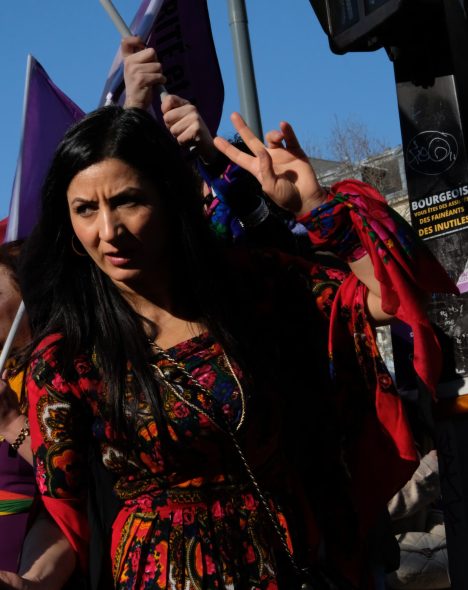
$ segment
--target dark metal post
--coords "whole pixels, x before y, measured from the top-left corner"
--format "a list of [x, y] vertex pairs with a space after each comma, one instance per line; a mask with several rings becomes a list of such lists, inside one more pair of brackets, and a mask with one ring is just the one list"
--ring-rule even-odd
[[245, 0], [228, 0], [229, 12], [229, 22], [231, 31], [236, 67], [237, 80], [240, 103], [241, 113], [249, 126], [258, 137], [262, 139], [263, 135], [254, 70], [248, 26], [247, 14], [245, 4]]
[[428, 311], [439, 330], [439, 337], [447, 361], [439, 394], [436, 412], [440, 415], [436, 428], [451, 581], [453, 590], [467, 590], [468, 580], [468, 414], [463, 412], [463, 400], [468, 393], [468, 153], [467, 145], [468, 97], [468, 33], [466, 15], [459, 0], [445, 0], [425, 5], [424, 22], [415, 14], [414, 22], [404, 22], [401, 27], [408, 27], [408, 33], [400, 45], [389, 50], [394, 62], [409, 197], [413, 225], [464, 293], [459, 296], [435, 296]]

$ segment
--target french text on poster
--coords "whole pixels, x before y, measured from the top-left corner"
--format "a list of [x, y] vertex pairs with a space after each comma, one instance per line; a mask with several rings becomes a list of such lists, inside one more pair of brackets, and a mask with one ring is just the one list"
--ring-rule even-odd
[[462, 230], [468, 227], [468, 183], [451, 189], [445, 190], [429, 196], [411, 200], [411, 213], [413, 224], [417, 231], [419, 236], [424, 239], [430, 239]]

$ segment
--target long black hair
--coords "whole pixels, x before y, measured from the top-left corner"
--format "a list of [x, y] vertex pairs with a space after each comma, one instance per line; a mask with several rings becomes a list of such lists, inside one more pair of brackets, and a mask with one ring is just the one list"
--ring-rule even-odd
[[[113, 420], [117, 428], [126, 430], [125, 405], [126, 376], [128, 363], [132, 367], [135, 391], [145, 392], [158, 420], [157, 385], [148, 362], [149, 346], [143, 320], [124, 299], [118, 289], [88, 256], [79, 257], [71, 246], [73, 233], [67, 202], [67, 189], [72, 179], [81, 171], [108, 158], [116, 158], [131, 166], [154, 185], [163, 202], [176, 263], [180, 289], [195, 318], [202, 322], [236, 360], [242, 364], [239, 340], [249, 341], [235, 336], [230, 326], [237, 325], [229, 299], [234, 296], [231, 288], [218, 275], [228, 275], [219, 242], [215, 242], [203, 215], [199, 186], [191, 168], [182, 158], [178, 146], [148, 114], [138, 109], [123, 109], [119, 107], [105, 107], [90, 114], [68, 131], [57, 151], [44, 185], [41, 218], [26, 246], [21, 274], [21, 285], [29, 315], [34, 338], [32, 346], [36, 346], [47, 335], [56, 333], [62, 336], [58, 346], [61, 367], [65, 374], [71, 374], [74, 359], [84, 352], [92, 352], [99, 361], [111, 404]], [[237, 292], [237, 308], [242, 307], [242, 299]]]

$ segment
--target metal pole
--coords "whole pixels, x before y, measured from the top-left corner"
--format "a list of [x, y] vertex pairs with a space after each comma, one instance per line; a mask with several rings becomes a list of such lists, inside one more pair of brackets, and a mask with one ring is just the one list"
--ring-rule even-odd
[[466, 62], [468, 47], [467, 24], [463, 8], [458, 0], [446, 0], [426, 6], [423, 21], [420, 8], [406, 16], [404, 23], [412, 35], [396, 40], [397, 46], [391, 49], [394, 63], [408, 189], [413, 225], [461, 289], [461, 296], [434, 294], [428, 307], [429, 317], [438, 327], [437, 335], [446, 360], [442, 380], [438, 387], [438, 401], [435, 407], [437, 447], [451, 585], [452, 590], [466, 590], [468, 582], [468, 415], [465, 409], [468, 396], [468, 289], [465, 271], [468, 259], [468, 70]]
[[229, 10], [229, 22], [231, 31], [236, 67], [236, 71], [241, 113], [249, 126], [258, 137], [263, 139], [263, 134], [255, 78], [248, 26], [248, 22], [245, 4], [245, 0], [228, 0]]
[[12, 345], [17, 333], [20, 326], [22, 320], [25, 314], [25, 305], [23, 301], [21, 301], [5, 342], [0, 356], [0, 377], [5, 367], [5, 364], [9, 356]]

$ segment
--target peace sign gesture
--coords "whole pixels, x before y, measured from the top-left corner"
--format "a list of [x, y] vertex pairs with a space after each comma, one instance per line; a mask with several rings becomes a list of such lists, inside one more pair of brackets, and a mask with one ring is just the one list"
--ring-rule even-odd
[[267, 147], [256, 137], [239, 113], [232, 113], [231, 120], [237, 132], [254, 155], [245, 154], [219, 136], [214, 139], [215, 146], [232, 161], [249, 172], [258, 179], [264, 192], [279, 206], [298, 216], [305, 214], [322, 203], [325, 198], [325, 193], [318, 183], [315, 173], [306, 155], [302, 149], [290, 124], [286, 122], [280, 122], [280, 130], [271, 131], [266, 135]]

